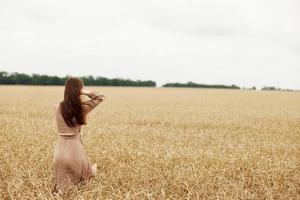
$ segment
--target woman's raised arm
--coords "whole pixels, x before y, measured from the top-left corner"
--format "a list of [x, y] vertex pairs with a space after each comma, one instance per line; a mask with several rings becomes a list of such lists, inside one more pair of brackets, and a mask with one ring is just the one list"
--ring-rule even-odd
[[84, 101], [82, 102], [84, 110], [84, 111], [86, 114], [93, 110], [96, 107], [102, 102], [105, 98], [104, 94], [100, 94], [95, 92], [83, 90], [81, 93], [81, 94], [86, 95], [91, 99], [87, 101]]

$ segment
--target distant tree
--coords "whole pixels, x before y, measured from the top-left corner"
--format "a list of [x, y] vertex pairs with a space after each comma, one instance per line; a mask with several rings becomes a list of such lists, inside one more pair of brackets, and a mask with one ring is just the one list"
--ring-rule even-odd
[[212, 88], [229, 89], [239, 89], [241, 88], [235, 85], [228, 86], [226, 85], [211, 85], [203, 84], [199, 84], [192, 82], [188, 82], [186, 83], [167, 83], [162, 86], [165, 87], [183, 87], [200, 88]]
[[265, 86], [260, 90], [276, 90], [276, 87], [272, 86]]

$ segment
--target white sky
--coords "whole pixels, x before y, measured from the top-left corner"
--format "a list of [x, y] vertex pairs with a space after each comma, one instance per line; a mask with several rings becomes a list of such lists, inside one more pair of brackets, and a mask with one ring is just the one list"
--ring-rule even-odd
[[0, 71], [47, 74], [52, 75], [88, 75], [137, 79], [149, 79], [157, 81], [159, 85], [168, 82], [183, 82], [192, 81], [200, 83], [217, 84], [236, 84], [240, 86], [273, 86], [296, 89], [300, 89], [300, 0], [154, 0], [145, 1], [139, 0], [79, 1], [75, 0], [0, 0]]

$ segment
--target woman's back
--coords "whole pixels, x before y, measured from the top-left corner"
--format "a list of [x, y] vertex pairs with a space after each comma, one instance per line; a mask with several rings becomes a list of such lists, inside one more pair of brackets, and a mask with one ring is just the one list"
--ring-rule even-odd
[[[58, 132], [59, 135], [75, 135], [80, 134], [80, 132], [82, 125], [78, 125], [74, 127], [69, 127], [65, 121], [62, 115], [61, 111], [60, 104], [57, 104], [55, 108], [56, 110], [56, 120]], [[75, 121], [75, 118], [74, 119]]]

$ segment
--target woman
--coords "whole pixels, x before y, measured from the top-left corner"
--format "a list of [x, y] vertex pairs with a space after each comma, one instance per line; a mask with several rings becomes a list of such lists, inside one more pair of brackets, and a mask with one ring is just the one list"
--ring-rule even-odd
[[[83, 90], [83, 82], [77, 78], [69, 78], [66, 82], [65, 86], [64, 99], [56, 108], [56, 119], [58, 130], [59, 138], [55, 146], [53, 165], [54, 184], [54, 194], [61, 194], [66, 184], [69, 182], [76, 184], [82, 181], [87, 181], [91, 179], [91, 177], [95, 176], [97, 167], [95, 163], [92, 167], [84, 150], [80, 136], [81, 126], [86, 124], [86, 115], [104, 100], [104, 95], [93, 92]], [[87, 101], [82, 101], [80, 97], [82, 95], [86, 95], [91, 99]]]

